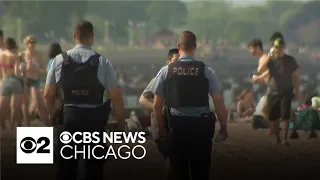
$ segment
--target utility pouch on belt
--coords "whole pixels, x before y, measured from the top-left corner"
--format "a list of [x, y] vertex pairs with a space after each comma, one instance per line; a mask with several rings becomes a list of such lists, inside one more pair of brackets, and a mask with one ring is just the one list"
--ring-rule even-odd
[[215, 124], [217, 119], [216, 118], [215, 114], [211, 112], [212, 113], [205, 113], [201, 114], [201, 116], [198, 121], [196, 126], [194, 127], [197, 127], [197, 132], [204, 135], [210, 136], [212, 138], [214, 136], [215, 130]]
[[164, 127], [167, 132], [170, 128], [169, 125], [170, 124], [169, 121], [169, 116], [168, 112], [169, 114], [168, 108], [169, 107], [165, 106], [162, 111], [162, 118]]

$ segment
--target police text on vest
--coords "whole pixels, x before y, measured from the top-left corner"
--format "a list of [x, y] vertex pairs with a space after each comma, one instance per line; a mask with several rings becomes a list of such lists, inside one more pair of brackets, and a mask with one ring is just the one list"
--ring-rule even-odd
[[198, 76], [199, 72], [199, 68], [195, 68], [193, 67], [189, 68], [183, 67], [174, 67], [173, 70], [173, 74], [183, 76]]
[[72, 90], [72, 95], [75, 96], [88, 96], [89, 94], [89, 90]]

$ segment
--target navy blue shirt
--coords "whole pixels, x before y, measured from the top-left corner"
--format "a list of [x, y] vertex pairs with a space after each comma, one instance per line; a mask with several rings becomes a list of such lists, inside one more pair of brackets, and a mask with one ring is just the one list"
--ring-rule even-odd
[[[179, 107], [177, 108], [171, 108], [170, 111], [172, 115], [177, 116], [185, 116], [200, 117], [202, 113], [209, 113], [210, 111], [210, 107]], [[204, 70], [205, 76], [208, 80], [209, 86], [209, 94], [212, 95], [219, 93], [221, 93], [221, 86], [219, 81], [213, 69], [207, 65], [205, 65], [205, 69]], [[162, 67], [160, 71], [158, 73], [153, 86], [152, 89], [153, 94], [157, 95], [158, 96], [164, 97], [164, 83], [167, 77], [168, 71], [168, 65]], [[196, 60], [192, 57], [182, 56], [180, 56], [178, 60], [181, 61], [192, 61]], [[189, 87], [192, 88], [198, 88], [196, 87]], [[209, 96], [208, 99], [209, 101]]]
[[[118, 88], [119, 86], [116, 76], [116, 74], [113, 69], [111, 62], [106, 59], [105, 57], [101, 56], [100, 55], [99, 61], [99, 65], [98, 69], [97, 76], [100, 82], [105, 88], [108, 91], [113, 88]], [[67, 53], [72, 59], [73, 60], [79, 63], [84, 63], [93, 55], [97, 53], [91, 49], [91, 47], [83, 45], [77, 45], [72, 49], [67, 51]], [[46, 84], [51, 85], [56, 85], [59, 80], [60, 80], [61, 74], [61, 69], [63, 61], [63, 58], [61, 54], [57, 56], [56, 56], [54, 60], [53, 60], [48, 72], [46, 80]], [[80, 104], [82, 105], [66, 104], [66, 106], [70, 106], [85, 107], [90, 108], [95, 107], [98, 105]]]

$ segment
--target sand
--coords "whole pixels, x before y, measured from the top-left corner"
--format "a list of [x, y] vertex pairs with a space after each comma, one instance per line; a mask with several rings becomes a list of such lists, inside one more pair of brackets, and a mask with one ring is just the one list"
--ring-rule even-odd
[[[228, 123], [229, 137], [225, 142], [218, 144], [214, 143], [212, 153], [211, 179], [217, 180], [234, 179], [274, 179], [300, 179], [306, 180], [320, 177], [320, 139], [307, 140], [307, 135], [303, 132], [299, 132], [300, 139], [291, 141], [291, 147], [287, 147], [280, 145], [272, 147], [273, 137], [266, 134], [266, 131], [260, 130], [252, 130], [250, 124], [238, 123]], [[105, 166], [105, 179], [125, 180], [129, 179], [150, 180], [162, 179], [163, 166], [164, 161], [160, 154], [157, 152], [156, 147], [152, 140], [148, 140], [145, 146], [147, 149], [147, 155], [145, 159], [141, 160], [108, 160]], [[1, 133], [1, 180], [8, 180], [23, 179], [42, 180], [46, 179], [48, 180], [55, 179], [55, 170], [54, 165], [15, 165], [15, 132], [4, 130]], [[79, 177], [83, 176], [82, 164], [79, 165]]]

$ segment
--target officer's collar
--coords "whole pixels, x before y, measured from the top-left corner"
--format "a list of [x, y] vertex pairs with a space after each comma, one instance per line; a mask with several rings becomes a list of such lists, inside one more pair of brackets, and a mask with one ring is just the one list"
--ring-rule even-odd
[[91, 49], [91, 46], [79, 44], [74, 47], [76, 49], [80, 48], [85, 49]]
[[186, 55], [183, 55], [179, 57], [178, 60], [195, 60], [194, 57]]

